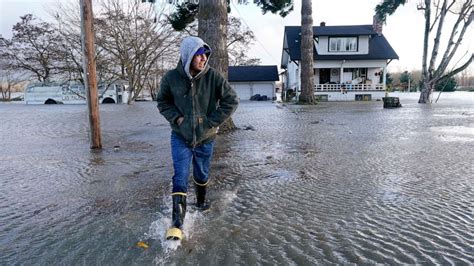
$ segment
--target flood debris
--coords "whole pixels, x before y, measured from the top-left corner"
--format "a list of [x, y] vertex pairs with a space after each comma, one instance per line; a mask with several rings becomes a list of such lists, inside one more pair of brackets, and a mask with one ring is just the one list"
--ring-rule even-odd
[[402, 106], [398, 97], [384, 97], [382, 98], [384, 103], [383, 107], [386, 108], [397, 108], [402, 107]]
[[264, 95], [256, 94], [252, 96], [251, 96], [250, 100], [253, 101], [267, 101], [268, 99], [267, 95]]
[[149, 246], [146, 242], [142, 241], [140, 241], [135, 245], [140, 248], [147, 249], [149, 248]]
[[243, 129], [246, 130], [256, 131], [256, 129], [251, 125], [244, 125]]

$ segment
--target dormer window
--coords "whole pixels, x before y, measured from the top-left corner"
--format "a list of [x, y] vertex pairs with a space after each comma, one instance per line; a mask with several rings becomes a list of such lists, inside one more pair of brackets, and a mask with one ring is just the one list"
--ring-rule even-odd
[[359, 38], [355, 37], [330, 37], [329, 40], [329, 51], [332, 52], [355, 52], [358, 50], [357, 43], [358, 45], [357, 39]]

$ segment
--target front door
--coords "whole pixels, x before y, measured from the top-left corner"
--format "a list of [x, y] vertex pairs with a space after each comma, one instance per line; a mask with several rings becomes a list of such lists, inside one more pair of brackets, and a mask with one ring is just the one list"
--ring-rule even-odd
[[330, 69], [328, 68], [323, 68], [325, 69], [320, 69], [319, 75], [320, 77], [319, 84], [325, 84], [330, 82]]

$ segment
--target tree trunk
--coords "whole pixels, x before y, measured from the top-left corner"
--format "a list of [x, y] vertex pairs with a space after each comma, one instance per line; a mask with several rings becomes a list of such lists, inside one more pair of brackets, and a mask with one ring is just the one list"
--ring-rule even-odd
[[301, 86], [301, 94], [299, 100], [300, 103], [304, 103], [311, 104], [315, 103], [314, 88], [313, 58], [313, 45], [314, 47], [312, 25], [313, 21], [312, 16], [312, 5], [311, 0], [302, 0], [301, 18], [301, 70], [300, 74]]
[[425, 8], [424, 12], [425, 18], [424, 44], [423, 45], [422, 68], [422, 82], [423, 80], [422, 88], [420, 96], [418, 103], [429, 103], [429, 99], [431, 92], [431, 86], [428, 85], [429, 75], [427, 63], [428, 53], [428, 45], [430, 29], [431, 19], [431, 0], [425, 0]]
[[128, 92], [127, 105], [131, 105], [135, 102], [133, 100], [134, 92], [133, 87], [130, 85], [129, 84]]
[[[226, 42], [227, 38], [227, 0], [199, 0], [198, 27], [198, 36], [211, 46], [212, 52], [209, 63], [211, 66], [217, 70], [227, 79], [228, 73], [228, 55]], [[224, 133], [236, 129], [236, 127], [231, 117], [220, 126], [220, 133]]]
[[428, 82], [424, 80], [422, 84], [422, 87], [419, 100], [418, 104], [419, 103], [430, 103], [430, 97], [434, 86], [433, 86]]
[[7, 100], [10, 101], [11, 101], [11, 95], [12, 85], [10, 84], [8, 84], [7, 95]]
[[[431, 0], [421, 0], [418, 9], [424, 11], [425, 25], [423, 45], [422, 68], [422, 88], [418, 103], [430, 103], [433, 91], [437, 83], [447, 79], [468, 68], [474, 59], [474, 54], [468, 50], [466, 54], [470, 55], [465, 62], [458, 66], [459, 62], [456, 63], [451, 70], [446, 70], [462, 42], [463, 38], [474, 18], [474, 9], [473, 0], [453, 1], [443, 0], [440, 6], [441, 0], [434, 1], [434, 8], [435, 12], [433, 22], [431, 20]], [[401, 5], [406, 3], [406, 0], [386, 0], [381, 4], [377, 5], [376, 10], [378, 15], [385, 19], [386, 14], [391, 14]], [[440, 42], [442, 33], [446, 32], [445, 25], [445, 19], [449, 14], [453, 14], [457, 17], [451, 30], [450, 38], [444, 44]], [[438, 24], [436, 34], [433, 41], [431, 57], [429, 67], [428, 64], [428, 51], [430, 35], [431, 31], [435, 28], [437, 22]], [[436, 67], [439, 52], [439, 48], [445, 46], [444, 54], [438, 66]], [[424, 6], [420, 4], [424, 2]]]
[[4, 86], [6, 85], [0, 83], [0, 92], [2, 97], [2, 101], [4, 101], [6, 96], [6, 87], [4, 90]]

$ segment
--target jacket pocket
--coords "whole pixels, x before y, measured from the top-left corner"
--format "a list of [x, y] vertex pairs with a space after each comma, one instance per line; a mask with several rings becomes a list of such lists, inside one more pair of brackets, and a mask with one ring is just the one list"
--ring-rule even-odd
[[177, 125], [177, 128], [180, 134], [186, 141], [191, 142], [193, 139], [193, 133], [191, 119], [189, 116], [184, 116], [184, 118], [181, 124], [182, 125]]
[[209, 124], [206, 116], [200, 116], [198, 117], [197, 118], [197, 124], [198, 124], [196, 132], [197, 136], [197, 141], [200, 142], [205, 140], [215, 135], [216, 133], [216, 128], [211, 127]]

